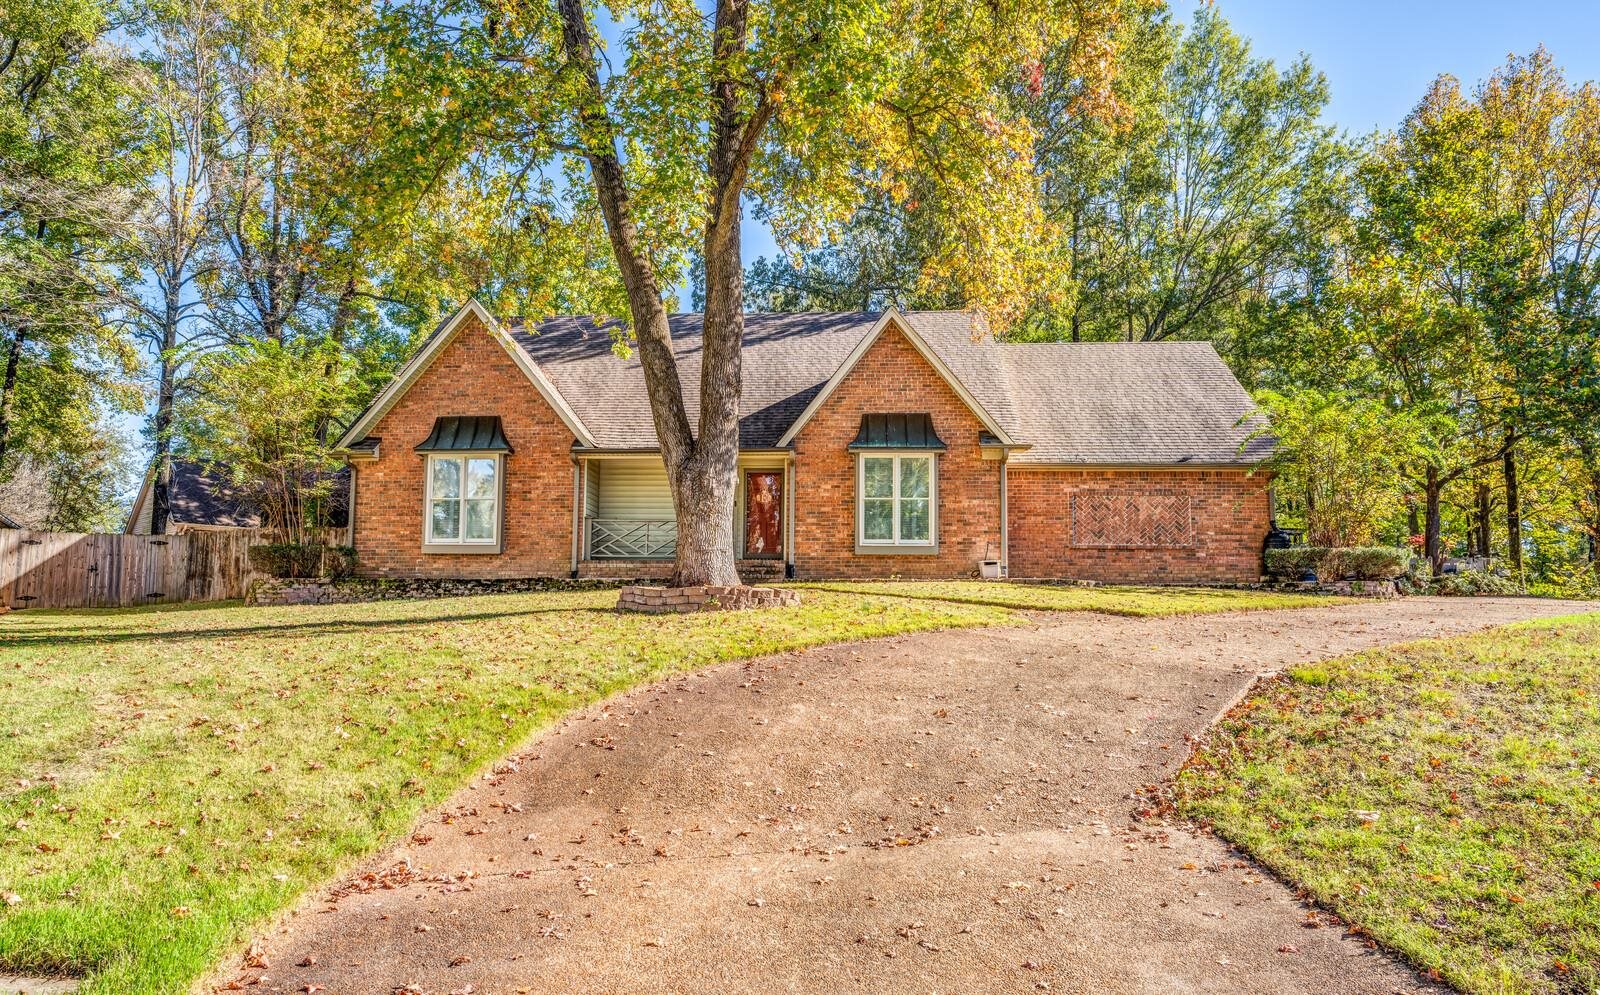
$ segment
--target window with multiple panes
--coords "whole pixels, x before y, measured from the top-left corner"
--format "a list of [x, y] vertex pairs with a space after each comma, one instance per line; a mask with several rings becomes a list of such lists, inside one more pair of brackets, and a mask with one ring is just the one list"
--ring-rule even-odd
[[500, 457], [496, 455], [478, 456], [436, 456], [428, 456], [427, 543], [434, 544], [492, 545], [498, 542], [500, 489]]
[[932, 546], [934, 542], [934, 520], [935, 468], [933, 455], [863, 455], [859, 461], [859, 481], [858, 536], [860, 544], [876, 546]]

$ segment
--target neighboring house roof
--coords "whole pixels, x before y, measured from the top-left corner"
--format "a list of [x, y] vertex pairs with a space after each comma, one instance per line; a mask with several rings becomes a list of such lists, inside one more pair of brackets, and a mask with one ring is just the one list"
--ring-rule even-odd
[[[996, 341], [971, 312], [746, 314], [742, 360], [740, 444], [743, 449], [782, 448], [882, 330], [896, 323], [976, 413], [985, 430], [983, 443], [1012, 446], [1011, 462], [1024, 464], [1119, 465], [1252, 465], [1270, 454], [1274, 441], [1260, 434], [1255, 406], [1209, 343], [1023, 343]], [[510, 342], [540, 377], [534, 384], [555, 389], [583, 447], [651, 451], [658, 445], [637, 349], [626, 359], [615, 353], [613, 333], [621, 325], [583, 317], [558, 317], [540, 321], [513, 319], [489, 327]], [[685, 402], [692, 413], [699, 404], [702, 315], [681, 314], [668, 317]], [[371, 448], [365, 433], [395, 401], [402, 377], [415, 376], [462, 316], [483, 311], [474, 302], [439, 328], [396, 381], [353, 426], [341, 444], [352, 449]]]
[[[221, 476], [210, 472], [200, 463], [176, 458], [172, 462], [172, 477], [169, 492], [169, 530], [179, 526], [223, 528], [254, 528], [260, 525], [259, 511]], [[144, 482], [130, 514], [129, 525], [125, 531], [144, 534], [149, 532], [153, 486], [153, 472], [147, 472]], [[343, 467], [334, 475], [334, 486], [330, 497], [331, 527], [341, 527], [347, 520], [349, 469]]]

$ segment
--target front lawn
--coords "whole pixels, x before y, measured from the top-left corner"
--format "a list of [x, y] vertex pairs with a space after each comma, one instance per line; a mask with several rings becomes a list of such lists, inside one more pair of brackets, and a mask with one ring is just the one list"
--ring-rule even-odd
[[[976, 595], [993, 585], [942, 585], [946, 598], [876, 584], [866, 593], [808, 589], [802, 607], [716, 615], [653, 617], [615, 614], [615, 591], [531, 594], [345, 606], [274, 608], [204, 606], [156, 610], [17, 612], [0, 621], [0, 970], [88, 975], [85, 992], [182, 993], [261, 923], [360, 858], [404, 835], [420, 813], [559, 715], [640, 682], [711, 663], [827, 642], [935, 628], [1006, 623], [1020, 616]], [[1207, 602], [1210, 611], [1250, 605], [1250, 599], [1222, 591]], [[1195, 595], [1170, 594], [1168, 611], [1195, 611]], [[1148, 611], [1159, 610], [1161, 594], [1131, 595]]]
[[1176, 791], [1180, 811], [1206, 822], [1382, 943], [1465, 991], [1481, 993], [1585, 993], [1600, 989], [1600, 614], [1512, 626], [1461, 638], [1421, 642], [1300, 668], [1258, 690], [1223, 722], [1211, 742], [1179, 776]]

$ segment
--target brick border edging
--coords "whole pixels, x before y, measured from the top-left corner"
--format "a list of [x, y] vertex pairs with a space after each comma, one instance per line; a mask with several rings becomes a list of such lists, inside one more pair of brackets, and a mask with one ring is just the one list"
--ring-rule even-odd
[[665, 614], [720, 610], [737, 610], [765, 607], [796, 606], [801, 602], [800, 592], [794, 590], [751, 586], [699, 586], [674, 588], [628, 584], [620, 589], [617, 610], [651, 614]]

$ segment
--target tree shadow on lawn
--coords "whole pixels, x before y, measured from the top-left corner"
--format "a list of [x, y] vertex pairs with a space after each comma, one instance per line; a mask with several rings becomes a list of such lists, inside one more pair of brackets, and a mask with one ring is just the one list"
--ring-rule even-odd
[[[897, 581], [871, 581], [840, 584], [823, 581], [795, 585], [803, 589], [858, 596], [869, 595], [919, 601], [1003, 608], [1015, 611], [1051, 613], [1094, 613], [1133, 618], [1187, 614], [1198, 604], [1204, 613], [1257, 609], [1274, 609], [1290, 605], [1262, 604], [1262, 592], [1226, 588], [1138, 587], [1134, 586], [1084, 587], [1062, 583], [996, 582], [993, 593], [978, 591], [931, 591], [897, 587]], [[1329, 606], [1344, 603], [1343, 598], [1296, 595], [1305, 598], [1304, 606]], [[1051, 597], [1060, 599], [1060, 603], [1048, 603]]]
[[[614, 608], [567, 606], [506, 611], [466, 612], [405, 618], [353, 618], [306, 622], [164, 630], [113, 631], [85, 630], [63, 632], [60, 627], [24, 622], [9, 623], [0, 635], [0, 650], [148, 642], [154, 644], [173, 644], [220, 638], [254, 636], [299, 638], [350, 634], [378, 629], [424, 628], [432, 625], [463, 622], [475, 622], [549, 614], [573, 614], [616, 615]], [[54, 614], [51, 619], [61, 619], [64, 615]]]

